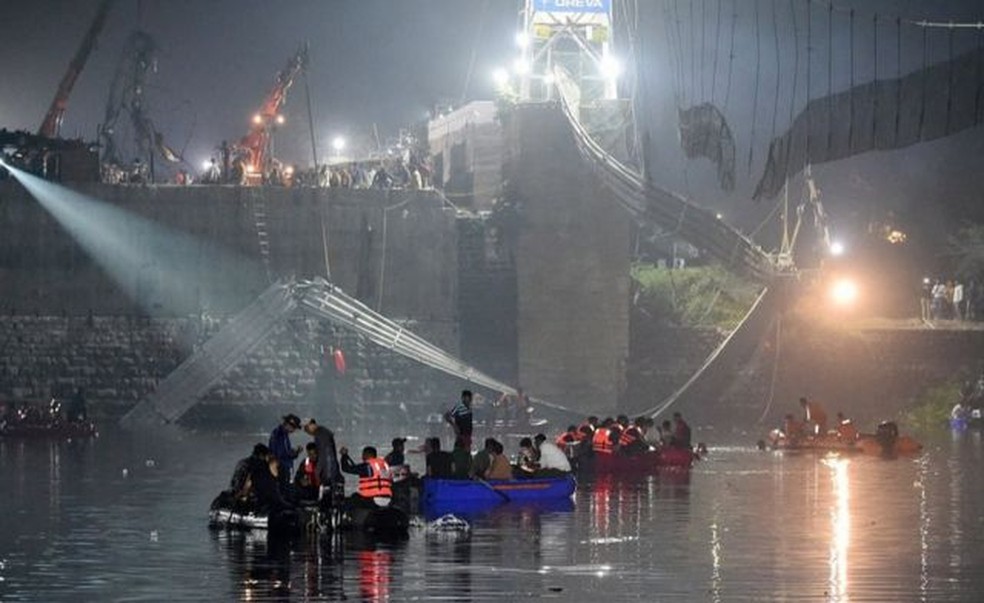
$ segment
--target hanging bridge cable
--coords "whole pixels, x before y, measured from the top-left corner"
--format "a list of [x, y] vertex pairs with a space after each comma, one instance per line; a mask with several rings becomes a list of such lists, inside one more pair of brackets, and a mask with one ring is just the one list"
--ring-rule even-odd
[[878, 14], [876, 13], [873, 18], [873, 53], [872, 57], [873, 61], [872, 110], [872, 124], [871, 128], [872, 142], [872, 148], [877, 148], [877, 135], [878, 113], [879, 104], [878, 99], [879, 96], [878, 87], [879, 76], [878, 71]]
[[689, 12], [689, 23], [690, 37], [689, 41], [690, 47], [690, 61], [691, 83], [691, 90], [692, 98], [696, 99], [697, 93], [697, 75], [696, 52], [696, 41], [695, 22], [694, 7], [693, 2], [688, 2]]
[[811, 163], [811, 158], [812, 154], [811, 150], [812, 126], [811, 112], [809, 110], [809, 105], [812, 99], [812, 55], [813, 51], [812, 40], [812, 0], [806, 0], [807, 17], [806, 21], [807, 27], [807, 39], [806, 76], [806, 116], [807, 124], [805, 142], [805, 154], [807, 166]]
[[928, 66], [928, 28], [922, 29], [922, 62], [923, 76], [921, 79], [921, 99], [918, 125], [919, 139], [923, 139], [926, 109], [926, 100], [928, 92], [927, 82], [928, 78], [925, 74]]
[[729, 104], [733, 72], [733, 66], [735, 55], [735, 46], [734, 48], [736, 27], [738, 15], [737, 10], [737, 4], [738, 0], [732, 0], [732, 17], [730, 37], [729, 59], [728, 68], [728, 73], [725, 96], [724, 107], [726, 110]]
[[[796, 9], [796, 0], [790, 0], [789, 4], [792, 22], [794, 54], [793, 79], [789, 106], [789, 127], [792, 128], [795, 116], [795, 108], [798, 89], [798, 81], [800, 57], [800, 49], [798, 23]], [[789, 154], [787, 152], [787, 162]]]
[[957, 30], [954, 28], [948, 29], [948, 62], [947, 87], [947, 94], [946, 117], [944, 134], [949, 135], [950, 131], [952, 110], [954, 63], [954, 37]]
[[665, 41], [667, 49], [667, 54], [670, 58], [675, 100], [679, 107], [682, 103], [683, 75], [682, 58], [680, 54], [678, 39], [676, 35], [676, 21], [670, 8], [671, 3], [675, 6], [676, 0], [665, 0], [663, 4], [664, 12], [664, 19]]
[[896, 20], [896, 101], [894, 124], [895, 129], [893, 146], [898, 148], [900, 126], [902, 99], [902, 49], [901, 18], [897, 17]]
[[781, 53], [777, 11], [776, 5], [778, 0], [771, 0], [772, 25], [775, 49], [775, 64], [776, 68], [775, 77], [775, 92], [771, 128], [770, 141], [775, 139], [776, 135], [777, 119], [779, 107], [779, 100], [782, 68], [781, 59]]
[[832, 1], [828, 5], [828, 37], [827, 42], [828, 46], [827, 69], [827, 131], [826, 152], [829, 157], [831, 154], [833, 132], [834, 128], [832, 87], [833, 77], [833, 16], [834, 7]]
[[977, 84], [976, 89], [974, 107], [974, 121], [975, 125], [980, 125], [982, 119], [981, 112], [982, 93], [984, 93], [984, 78], [982, 72], [984, 69], [984, 28], [978, 30], [977, 39], [978, 60], [976, 63], [975, 75]]
[[767, 416], [771, 409], [774, 400], [776, 383], [779, 371], [781, 336], [781, 315], [776, 318], [775, 327], [775, 340], [773, 361], [773, 365], [771, 373], [769, 395], [765, 406], [760, 416], [757, 421], [757, 424], [761, 424]]
[[687, 98], [686, 81], [686, 71], [683, 44], [682, 22], [680, 12], [678, 6], [678, 0], [673, 0], [673, 10], [676, 33], [678, 55], [679, 57], [679, 78], [681, 83], [680, 88], [681, 92], [680, 96], [681, 100], [681, 105], [686, 102]]
[[755, 35], [756, 43], [756, 55], [755, 86], [753, 95], [751, 127], [749, 141], [749, 145], [747, 161], [747, 173], [751, 175], [754, 156], [754, 150], [756, 134], [759, 94], [761, 71], [761, 37], [759, 11], [759, 0], [754, 0]]
[[716, 99], [716, 84], [718, 69], [718, 65], [720, 49], [721, 25], [722, 12], [723, 4], [723, 0], [717, 0], [716, 30], [713, 63], [712, 67], [713, 73], [711, 87], [711, 103], [713, 104]]
[[850, 11], [849, 28], [849, 52], [850, 58], [849, 81], [849, 89], [850, 93], [849, 104], [849, 121], [848, 148], [854, 149], [855, 113], [854, 93], [855, 83], [855, 37], [854, 33], [855, 27], [855, 13], [853, 9]]
[[700, 95], [701, 100], [705, 100], [705, 91], [706, 69], [705, 65], [706, 33], [707, 18], [706, 11], [706, 0], [700, 0], [701, 4], [701, 24], [700, 47]]

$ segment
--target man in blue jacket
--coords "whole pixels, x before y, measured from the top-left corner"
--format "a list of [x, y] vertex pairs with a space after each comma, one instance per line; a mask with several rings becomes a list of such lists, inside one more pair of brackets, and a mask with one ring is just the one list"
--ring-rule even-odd
[[289, 435], [301, 427], [299, 417], [293, 414], [289, 414], [282, 417], [282, 422], [271, 433], [268, 446], [271, 452], [278, 462], [278, 478], [281, 488], [285, 491], [289, 488], [290, 478], [293, 474], [293, 461], [302, 452], [302, 447], [292, 447]]

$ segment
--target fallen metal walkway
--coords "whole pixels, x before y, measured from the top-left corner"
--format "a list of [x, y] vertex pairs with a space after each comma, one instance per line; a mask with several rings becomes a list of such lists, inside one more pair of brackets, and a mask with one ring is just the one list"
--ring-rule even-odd
[[557, 68], [556, 73], [561, 100], [560, 105], [569, 123], [580, 154], [596, 176], [614, 195], [617, 201], [637, 220], [651, 222], [708, 252], [727, 267], [761, 282], [768, 282], [774, 274], [774, 264], [769, 255], [749, 238], [709, 211], [694, 204], [681, 195], [656, 186], [606, 152], [591, 136], [579, 120], [576, 84], [572, 82], [563, 70]]
[[[348, 295], [326, 280], [319, 278], [311, 281], [275, 283], [161, 382], [155, 391], [123, 417], [121, 424], [126, 427], [150, 424], [171, 423], [178, 420], [200, 400], [216, 382], [270, 335], [277, 326], [297, 311], [343, 326], [363, 335], [372, 342], [431, 367], [471, 383], [501, 392], [516, 394], [515, 388], [485, 374], [427, 341]], [[536, 399], [538, 404], [561, 410], [568, 409]]]

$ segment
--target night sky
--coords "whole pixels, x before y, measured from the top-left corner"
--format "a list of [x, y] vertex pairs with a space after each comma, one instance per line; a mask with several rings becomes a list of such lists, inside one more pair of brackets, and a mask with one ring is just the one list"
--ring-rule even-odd
[[[154, 36], [162, 50], [147, 96], [151, 115], [171, 145], [197, 167], [220, 141], [240, 138], [277, 73], [302, 42], [310, 43], [310, 79], [320, 156], [329, 155], [329, 141], [337, 135], [366, 140], [374, 122], [385, 140], [401, 127], [423, 118], [436, 102], [492, 97], [492, 69], [513, 62], [521, 0], [117, 0], [101, 39], [74, 91], [61, 132], [94, 140], [126, 36], [139, 27]], [[781, 22], [806, 0], [759, 0], [763, 78], [759, 85], [758, 130], [753, 137], [748, 130], [756, 85], [754, 3], [749, 0], [638, 0], [656, 18], [639, 30], [648, 42], [644, 64], [653, 82], [645, 97], [647, 117], [654, 125], [653, 161], [660, 182], [724, 213], [727, 220], [752, 231], [772, 203], [753, 204], [749, 199], [770, 139], [774, 69], [770, 14], [774, 6]], [[984, 220], [984, 136], [979, 128], [949, 138], [899, 151], [872, 153], [817, 169], [834, 220], [846, 224], [862, 222], [873, 206], [909, 214], [913, 223], [939, 223], [933, 238], [962, 219]], [[665, 7], [706, 12], [709, 20], [718, 6], [738, 12], [732, 97], [724, 107], [719, 82], [717, 99], [735, 132], [739, 167], [738, 189], [728, 195], [716, 187], [715, 169], [706, 160], [686, 161], [676, 143], [676, 107], [709, 98], [710, 79], [698, 93], [682, 91], [673, 76], [673, 53], [687, 53], [699, 33], [674, 42], [664, 36]], [[69, 61], [98, 6], [98, 0], [4, 0], [0, 32], [0, 126], [36, 130]], [[858, 11], [857, 76], [860, 84], [871, 74], [869, 21], [876, 12], [884, 19], [984, 20], [983, 0], [844, 0], [837, 3], [839, 20], [851, 7]], [[276, 136], [277, 155], [289, 162], [308, 163], [310, 154], [303, 81], [296, 82], [286, 105], [287, 126]], [[779, 34], [783, 47], [779, 131], [786, 127], [792, 36], [787, 25]], [[835, 91], [847, 87], [845, 31], [840, 26], [834, 35], [837, 55], [832, 80]], [[906, 69], [917, 67], [921, 56], [918, 35], [909, 33], [904, 50]], [[819, 50], [814, 60], [814, 98], [824, 93], [826, 61]], [[934, 32], [929, 53], [932, 61], [946, 60], [946, 32]], [[960, 49], [984, 40], [984, 33], [964, 29], [954, 37]], [[755, 165], [746, 171], [746, 152], [755, 146]], [[883, 63], [883, 75], [895, 68], [890, 53]], [[821, 15], [826, 4], [815, 0], [813, 5]], [[826, 43], [820, 33], [814, 44], [821, 49]], [[465, 85], [474, 52], [470, 87]], [[802, 73], [798, 101], [804, 103]], [[822, 18], [813, 26], [822, 33]], [[709, 36], [704, 49], [714, 47]]]
[[[468, 98], [488, 98], [492, 95], [491, 72], [498, 64], [511, 59], [520, 5], [516, 0], [304, 0], [275, 2], [270, 0], [118, 0], [71, 98], [62, 129], [62, 135], [94, 138], [126, 37], [138, 26], [152, 35], [161, 47], [157, 73], [151, 76], [150, 113], [171, 145], [180, 150], [191, 135], [186, 156], [196, 167], [222, 139], [239, 139], [280, 69], [303, 41], [310, 44], [309, 75], [319, 144], [326, 155], [329, 141], [338, 133], [357, 137], [377, 122], [381, 137], [423, 117], [436, 101], [461, 99], [473, 48], [476, 56]], [[67, 66], [96, 11], [99, 0], [4, 0], [0, 31], [0, 126], [36, 130]], [[278, 153], [290, 161], [309, 161], [310, 151], [303, 83], [299, 80], [289, 94], [286, 115], [290, 123], [277, 140]]]

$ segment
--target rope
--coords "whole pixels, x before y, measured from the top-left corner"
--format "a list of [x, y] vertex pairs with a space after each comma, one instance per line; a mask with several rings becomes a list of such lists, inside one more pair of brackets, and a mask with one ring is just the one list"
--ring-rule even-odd
[[754, 14], [755, 18], [756, 58], [755, 83], [754, 95], [752, 107], [752, 116], [747, 165], [748, 174], [751, 175], [753, 161], [754, 157], [755, 135], [757, 122], [759, 90], [760, 86], [761, 56], [761, 41], [759, 11], [759, 4], [756, 0], [754, 4], [755, 8]]
[[849, 49], [850, 55], [850, 88], [849, 125], [848, 142], [849, 148], [854, 148], [855, 112], [854, 94], [855, 86], [855, 54], [854, 23], [855, 13], [851, 9], [850, 16], [850, 35], [849, 33], [850, 43]]
[[[812, 88], [811, 84], [812, 78], [812, 55], [813, 51], [812, 42], [812, 0], [806, 0], [807, 14], [807, 58], [806, 81], [806, 102], [808, 108], [812, 98]], [[811, 113], [807, 111], [806, 118], [808, 122], [808, 127], [806, 128], [805, 145], [807, 163], [811, 163], [811, 145], [812, 123], [810, 120]]]
[[718, 62], [720, 50], [721, 23], [723, 0], [718, 0], [717, 5], [716, 26], [712, 81], [711, 90], [711, 102], [714, 103], [716, 95], [716, 78], [718, 70]]
[[901, 114], [902, 98], [902, 50], [901, 19], [896, 17], [896, 93], [895, 130], [894, 141], [893, 146], [898, 146], [899, 138]]
[[771, 409], [774, 398], [775, 388], [777, 380], [780, 357], [781, 333], [781, 315], [776, 321], [776, 336], [773, 368], [770, 383], [770, 387], [769, 396], [765, 407], [762, 413], [755, 424], [761, 424]]
[[706, 4], [706, 0], [701, 0], [701, 38], [700, 61], [700, 83], [701, 99], [706, 98], [705, 93], [706, 67], [705, 59], [706, 43], [706, 29], [707, 25]]
[[[799, 34], [795, 0], [790, 0], [790, 9], [793, 27], [794, 45], [794, 57], [793, 80], [789, 108], [789, 127], [793, 128], [795, 117], [795, 110], [798, 87], [798, 80], [800, 57]], [[785, 153], [784, 168], [784, 173], [789, 174], [789, 164], [792, 153]]]
[[828, 5], [828, 50], [827, 73], [827, 134], [826, 151], [829, 157], [832, 146], [833, 128], [833, 99], [832, 95], [833, 63], [833, 4]]
[[724, 105], [726, 110], [729, 105], [733, 71], [733, 64], [735, 56], [734, 49], [736, 26], [738, 16], [737, 9], [737, 0], [732, 0], [732, 19], [730, 39], [729, 59], [728, 74]]
[[782, 69], [779, 30], [776, 7], [776, 1], [771, 2], [772, 24], [774, 37], [776, 69], [774, 105], [773, 109], [771, 129], [770, 140], [774, 140], [776, 136], [777, 119], [778, 115], [781, 78]]
[[871, 128], [872, 142], [872, 147], [877, 149], [877, 140], [878, 108], [879, 106], [878, 99], [878, 16], [876, 12], [873, 18], [873, 54], [872, 59], [873, 63], [872, 106], [872, 124]]

